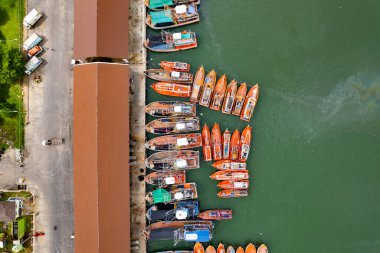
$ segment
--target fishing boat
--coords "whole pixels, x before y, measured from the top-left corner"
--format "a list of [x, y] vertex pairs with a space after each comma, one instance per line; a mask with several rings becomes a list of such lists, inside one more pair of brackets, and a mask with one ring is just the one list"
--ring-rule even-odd
[[235, 251], [233, 247], [232, 246], [228, 246], [227, 251], [225, 252], [230, 253], [235, 253]]
[[210, 131], [209, 127], [205, 124], [202, 130], [202, 145], [203, 157], [205, 161], [211, 161], [212, 159], [211, 139]]
[[165, 82], [187, 83], [192, 83], [193, 81], [193, 76], [191, 73], [174, 71], [170, 71], [163, 69], [149, 69], [144, 72], [146, 76], [154, 80]]
[[268, 253], [268, 249], [266, 245], [265, 244], [261, 244], [257, 250], [257, 253]]
[[249, 180], [227, 180], [219, 182], [217, 186], [222, 189], [248, 189], [249, 185]]
[[166, 151], [158, 152], [153, 154], [147, 158], [145, 163], [147, 168], [158, 171], [182, 170], [197, 169], [199, 168], [199, 152], [191, 150], [184, 150], [182, 151]]
[[189, 85], [173, 83], [165, 82], [158, 82], [151, 85], [151, 87], [158, 93], [162, 95], [177, 97], [190, 97], [191, 91], [191, 86]]
[[173, 251], [160, 251], [155, 253], [193, 253], [193, 251], [183, 250], [175, 250]]
[[185, 31], [174, 33], [162, 31], [160, 35], [149, 35], [147, 39], [144, 43], [144, 46], [151, 51], [156, 52], [172, 52], [190, 49], [197, 47], [197, 37], [196, 33], [184, 30]]
[[215, 123], [212, 129], [211, 134], [212, 151], [214, 160], [217, 161], [222, 159], [222, 146], [221, 133], [220, 129], [219, 124]]
[[163, 186], [175, 184], [184, 184], [186, 181], [186, 175], [185, 171], [181, 170], [176, 170], [178, 171], [163, 171], [153, 172], [145, 176], [145, 182], [149, 184], [155, 185], [159, 185]]
[[227, 83], [227, 78], [225, 74], [223, 74], [218, 80], [215, 86], [212, 99], [211, 106], [210, 104], [210, 109], [214, 110], [219, 111], [222, 105], [223, 99], [225, 94]]
[[222, 159], [229, 159], [230, 157], [230, 149], [231, 133], [226, 129], [222, 136], [223, 150]]
[[196, 243], [195, 244], [193, 249], [193, 253], [204, 253], [204, 248], [202, 244], [198, 242]]
[[213, 221], [195, 220], [189, 221], [178, 221], [164, 222], [164, 221], [153, 223], [145, 229], [144, 234], [149, 241], [164, 240], [173, 240], [175, 245], [180, 241], [184, 240], [186, 242], [208, 242], [212, 239], [213, 229]]
[[196, 183], [184, 183], [186, 184], [171, 185], [167, 186], [164, 188], [159, 188], [153, 191], [147, 193], [146, 198], [145, 196], [146, 201], [150, 204], [167, 203], [173, 203], [177, 201], [181, 201], [193, 199], [197, 199], [198, 198], [197, 189]]
[[245, 170], [247, 169], [246, 164], [245, 162], [233, 161], [228, 159], [225, 159], [214, 162], [212, 165], [213, 167], [219, 170]]
[[190, 4], [186, 5], [179, 5], [172, 8], [170, 7], [164, 10], [158, 11], [152, 11], [147, 15], [146, 20], [146, 25], [153, 29], [165, 29], [177, 27], [187, 25], [194, 23], [199, 22], [200, 18], [199, 17], [199, 13], [196, 4]]
[[182, 62], [174, 61], [176, 62], [170, 61], [161, 61], [159, 65], [164, 69], [170, 71], [188, 72], [190, 71], [190, 64]]
[[190, 101], [194, 102], [198, 102], [199, 98], [199, 94], [204, 84], [205, 73], [204, 68], [203, 66], [200, 66], [197, 71], [195, 75], [194, 82], [193, 81], [192, 93], [190, 97]]
[[192, 219], [196, 218], [199, 214], [199, 201], [189, 200], [187, 201], [182, 201], [171, 204], [158, 204], [154, 205], [147, 210], [146, 215], [147, 219], [151, 222], [163, 221], [170, 222], [168, 221], [181, 220]]
[[245, 253], [256, 253], [256, 249], [254, 245], [251, 243], [249, 243], [247, 247], [246, 245]]
[[244, 250], [240, 245], [236, 251], [236, 253], [244, 253]]
[[222, 109], [222, 113], [227, 114], [231, 114], [232, 109], [234, 104], [237, 90], [237, 84], [236, 80], [233, 80], [228, 84], [227, 88], [223, 104]]
[[151, 115], [151, 116], [160, 117], [184, 116], [196, 116], [196, 103], [177, 101], [157, 101], [151, 103], [146, 106], [145, 107], [145, 112]]
[[245, 99], [245, 100], [242, 111], [241, 112], [240, 119], [241, 119], [248, 122], [250, 121], [254, 111], [256, 105], [258, 100], [259, 92], [259, 85], [257, 84], [255, 84], [249, 91]]
[[232, 210], [226, 209], [228, 210], [219, 209], [217, 210], [210, 210], [204, 211], [199, 214], [199, 218], [203, 219], [204, 220], [225, 220], [232, 219]]
[[200, 0], [145, 0], [145, 4], [149, 9], [154, 10], [158, 10], [162, 9], [166, 6], [175, 6], [185, 4], [195, 3], [196, 4], [200, 4]]
[[216, 253], [216, 252], [215, 248], [211, 245], [209, 245], [206, 249], [206, 253]]
[[231, 150], [230, 154], [231, 160], [237, 160], [239, 159], [240, 143], [240, 134], [239, 130], [236, 129], [232, 135], [231, 140]]
[[239, 160], [243, 162], [247, 161], [249, 154], [250, 150], [250, 146], [252, 131], [252, 129], [248, 124], [242, 132], [241, 136], [241, 140], [240, 144], [241, 144], [240, 156]]
[[223, 198], [231, 198], [240, 197], [244, 197], [248, 196], [248, 190], [229, 189], [223, 190], [217, 193], [218, 197]]
[[202, 141], [201, 134], [197, 133], [192, 133], [188, 134], [182, 134], [162, 136], [154, 138], [148, 141], [145, 145], [146, 148], [153, 150], [162, 151], [166, 151], [188, 149], [199, 147], [202, 145]]
[[216, 180], [235, 180], [248, 179], [249, 177], [249, 175], [248, 170], [227, 170], [225, 171], [218, 171], [213, 173], [210, 177], [211, 179]]
[[244, 83], [240, 85], [237, 91], [236, 96], [234, 107], [233, 106], [232, 113], [234, 115], [239, 116], [243, 107], [244, 102], [247, 92], [247, 88], [246, 83]]
[[225, 248], [223, 244], [221, 243], [220, 242], [217, 248], [217, 253], [225, 253]]
[[195, 131], [199, 130], [199, 118], [197, 117], [174, 117], [172, 118], [160, 118], [152, 121], [146, 125], [146, 131], [150, 133], [156, 134], [160, 134], [181, 133]]
[[213, 70], [207, 74], [207, 75], [205, 79], [202, 92], [200, 97], [199, 104], [203, 106], [208, 107], [210, 103], [216, 80], [216, 72]]

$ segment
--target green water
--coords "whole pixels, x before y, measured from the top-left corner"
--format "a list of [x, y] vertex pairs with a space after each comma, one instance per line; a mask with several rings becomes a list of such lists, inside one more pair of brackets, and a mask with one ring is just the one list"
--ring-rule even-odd
[[[232, 208], [234, 218], [230, 221], [216, 222], [213, 244], [220, 242], [236, 246], [245, 245], [249, 242], [265, 242], [273, 253], [329, 253], [380, 252], [380, 154], [380, 32], [380, 2], [368, 0], [281, 1], [203, 0], [201, 8], [201, 23], [189, 27], [199, 35], [199, 48], [191, 50], [168, 54], [149, 54], [149, 67], [156, 67], [161, 59], [184, 61], [192, 64], [192, 73], [202, 63], [208, 71], [214, 68], [220, 74], [227, 73], [229, 80], [236, 78], [239, 82], [246, 81], [250, 86], [257, 82], [260, 84], [260, 98], [252, 121], [253, 131], [252, 149], [248, 163], [252, 177], [249, 198], [227, 199], [218, 199], [216, 183], [207, 177], [214, 171], [209, 164], [203, 163], [201, 169], [188, 173], [188, 181], [197, 181], [199, 188], [201, 209], [218, 208]], [[215, 121], [220, 123], [222, 131], [226, 128], [242, 130], [246, 124], [234, 116], [229, 116], [198, 106], [201, 124], [207, 123], [210, 127]], [[150, 252], [173, 249], [172, 242], [149, 243]], [[147, 93], [149, 101], [171, 99], [156, 94], [149, 88]], [[193, 243], [180, 243], [176, 249], [192, 249]]]

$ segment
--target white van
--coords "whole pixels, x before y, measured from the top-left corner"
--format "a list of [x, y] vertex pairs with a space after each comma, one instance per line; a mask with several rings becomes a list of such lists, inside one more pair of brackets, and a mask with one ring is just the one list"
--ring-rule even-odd
[[42, 17], [42, 13], [39, 12], [35, 9], [33, 9], [26, 15], [23, 21], [24, 26], [25, 26], [29, 29]]
[[34, 33], [33, 34], [29, 36], [27, 40], [24, 41], [23, 45], [23, 49], [27, 51], [39, 44], [42, 40], [42, 39], [38, 34]]
[[38, 57], [34, 56], [26, 63], [25, 68], [25, 73], [29, 75], [42, 64], [43, 61], [44, 60]]

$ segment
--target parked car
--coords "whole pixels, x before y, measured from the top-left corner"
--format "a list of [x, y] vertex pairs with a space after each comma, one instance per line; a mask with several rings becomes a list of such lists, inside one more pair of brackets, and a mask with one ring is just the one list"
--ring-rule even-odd
[[64, 141], [64, 139], [60, 138], [52, 138], [54, 139], [50, 139], [44, 140], [42, 141], [42, 145], [46, 146], [55, 145], [62, 144]]
[[30, 57], [37, 56], [44, 52], [44, 48], [41, 46], [36, 46], [34, 47], [28, 51], [28, 56]]
[[34, 71], [42, 64], [43, 61], [44, 60], [36, 56], [34, 56], [26, 63], [25, 68], [25, 73], [29, 75]]
[[24, 18], [23, 22], [24, 26], [25, 26], [29, 29], [36, 24], [38, 20], [42, 17], [43, 14], [39, 12], [35, 9], [32, 9]]

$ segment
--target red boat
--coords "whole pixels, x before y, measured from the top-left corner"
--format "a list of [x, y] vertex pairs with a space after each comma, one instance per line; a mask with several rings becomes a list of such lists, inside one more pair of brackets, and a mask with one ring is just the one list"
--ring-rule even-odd
[[202, 212], [199, 214], [199, 218], [203, 219], [204, 220], [225, 220], [232, 219], [232, 210], [225, 210], [219, 209], [217, 210], [210, 210]]
[[248, 125], [242, 132], [241, 137], [241, 144], [240, 157], [240, 161], [241, 161], [245, 162], [248, 158], [248, 157], [250, 150], [250, 145], [252, 132], [252, 128]]
[[213, 158], [215, 161], [220, 160], [222, 159], [221, 134], [220, 127], [219, 129], [219, 124], [215, 123], [212, 129], [211, 136], [212, 150], [213, 154]]
[[248, 189], [249, 185], [249, 180], [224, 180], [226, 181], [221, 181], [217, 186], [222, 189]]
[[222, 158], [225, 159], [229, 159], [230, 157], [230, 147], [231, 137], [231, 133], [230, 133], [227, 128], [223, 134], [222, 138], [223, 148], [223, 153]]
[[246, 83], [242, 83], [244, 84], [241, 84], [237, 91], [236, 96], [235, 103], [232, 112], [233, 115], [239, 116], [243, 107], [244, 101], [246, 97], [247, 92], [247, 88]]
[[217, 253], [225, 253], [225, 248], [223, 244], [221, 243], [220, 242], [217, 248]]
[[190, 64], [182, 62], [163, 61], [162, 61], [161, 61], [159, 65], [164, 69], [170, 71], [188, 72], [190, 71]]
[[202, 130], [202, 144], [203, 156], [205, 161], [212, 161], [211, 140], [209, 139], [211, 139], [210, 134], [210, 130], [206, 123]]
[[218, 80], [215, 86], [212, 101], [210, 107], [210, 109], [214, 110], [219, 111], [222, 105], [223, 100], [226, 89], [227, 83], [227, 78], [225, 74], [223, 74]]
[[220, 160], [213, 163], [212, 166], [217, 169], [220, 170], [244, 170], [248, 167], [246, 167], [246, 163], [242, 162], [240, 162], [236, 161], [236, 162], [226, 159], [222, 160]]
[[232, 80], [227, 87], [227, 89], [223, 104], [222, 109], [222, 113], [229, 114], [231, 113], [233, 105], [234, 105], [237, 89], [237, 82], [234, 80]]
[[224, 171], [218, 171], [214, 173], [209, 177], [214, 180], [220, 180], [218, 181], [225, 180], [238, 180], [247, 179], [249, 178], [249, 174], [248, 170], [228, 170]]
[[193, 253], [204, 253], [204, 249], [203, 245], [199, 242], [196, 242], [193, 249]]
[[158, 93], [163, 95], [179, 97], [190, 97], [191, 91], [191, 86], [189, 85], [173, 83], [165, 82], [158, 82], [151, 85], [151, 87]]
[[218, 197], [223, 198], [229, 198], [244, 197], [248, 196], [248, 190], [244, 190], [230, 189], [226, 189], [228, 190], [223, 190], [218, 193]]
[[256, 105], [258, 100], [259, 92], [259, 88], [258, 84], [255, 84], [250, 90], [247, 95], [244, 102], [243, 109], [241, 112], [240, 119], [241, 119], [248, 122], [250, 121], [254, 111]]
[[240, 134], [239, 130], [236, 129], [233, 134], [231, 138], [231, 150], [230, 154], [231, 160], [237, 160], [239, 159], [240, 141]]

